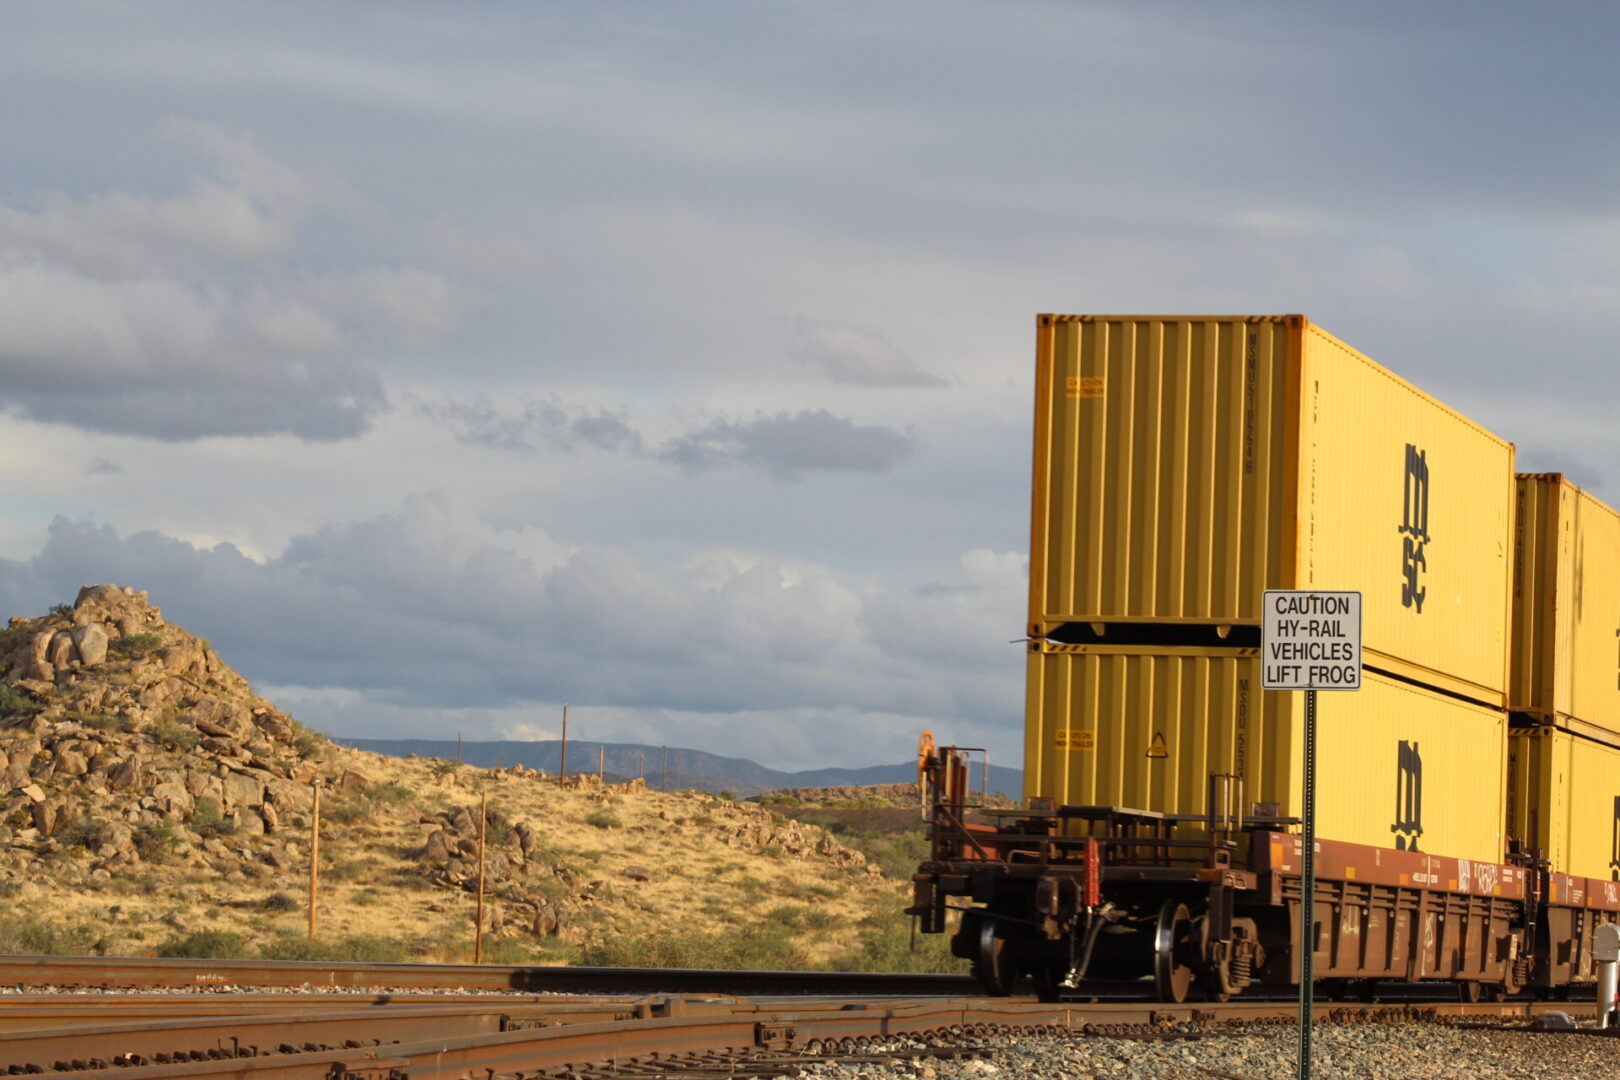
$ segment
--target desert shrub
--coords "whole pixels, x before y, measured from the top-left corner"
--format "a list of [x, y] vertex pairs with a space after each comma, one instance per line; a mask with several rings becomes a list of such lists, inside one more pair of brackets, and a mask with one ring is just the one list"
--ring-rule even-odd
[[77, 923], [57, 924], [34, 918], [0, 918], [0, 954], [43, 955], [103, 955], [107, 950], [108, 943], [101, 928], [89, 923]]
[[290, 934], [276, 938], [262, 945], [257, 954], [261, 959], [333, 962], [396, 963], [410, 959], [406, 949], [398, 943], [385, 938], [369, 935], [352, 935], [333, 941]]
[[0, 716], [32, 716], [43, 710], [45, 706], [25, 691], [8, 685], [0, 684]]
[[792, 933], [787, 927], [766, 925], [739, 932], [733, 929], [714, 934], [695, 930], [682, 933], [654, 933], [639, 937], [617, 937], [584, 946], [577, 957], [580, 965], [610, 967], [711, 968], [731, 970], [798, 970], [806, 967], [806, 959], [792, 943]]
[[157, 955], [161, 957], [179, 957], [205, 959], [222, 959], [243, 957], [246, 951], [246, 944], [242, 935], [230, 931], [216, 930], [203, 930], [180, 936], [171, 937], [157, 946]]
[[801, 905], [785, 904], [772, 909], [766, 913], [766, 919], [791, 930], [821, 930], [830, 928], [840, 921], [836, 914], [824, 909]]
[[409, 787], [393, 782], [386, 782], [370, 786], [367, 791], [368, 798], [375, 803], [390, 804], [399, 804], [411, 801], [413, 794]]
[[137, 831], [134, 839], [136, 850], [142, 859], [149, 862], [162, 861], [179, 842], [173, 821], [168, 818], [160, 818], [154, 824], [142, 828]]
[[336, 859], [327, 867], [322, 870], [322, 876], [336, 882], [354, 881], [364, 876], [369, 864], [366, 860], [354, 858]]
[[844, 845], [865, 855], [869, 863], [876, 865], [889, 877], [908, 882], [916, 872], [917, 866], [928, 857], [929, 843], [927, 835], [919, 828], [893, 832], [849, 828], [834, 822], [826, 827]]
[[621, 820], [611, 812], [606, 810], [597, 810], [586, 816], [584, 823], [597, 828], [608, 829], [621, 828], [623, 824]]
[[321, 811], [322, 820], [337, 824], [351, 824], [368, 819], [372, 809], [367, 801], [360, 797], [342, 797], [323, 801]]
[[800, 883], [783, 883], [778, 890], [780, 894], [790, 899], [805, 901], [831, 899], [840, 895], [840, 890], [835, 887], [816, 882]]
[[201, 735], [196, 729], [172, 719], [160, 718], [152, 729], [152, 736], [159, 744], [175, 750], [188, 751], [195, 748], [201, 740]]
[[356, 906], [366, 907], [375, 905], [381, 898], [375, 890], [368, 888], [356, 891], [350, 898], [350, 902]]
[[258, 905], [262, 910], [269, 912], [287, 912], [295, 910], [300, 906], [298, 901], [285, 892], [275, 892], [265, 897]]
[[49, 614], [54, 616], [69, 615], [73, 610], [73, 605], [66, 603], [57, 603], [50, 606], [48, 610]]
[[134, 730], [135, 724], [132, 718], [118, 713], [97, 713], [83, 715], [77, 719], [86, 726], [101, 731], [130, 732]]
[[769, 858], [781, 858], [784, 854], [784, 848], [778, 844], [767, 844], [760, 848], [760, 854]]
[[950, 932], [938, 935], [912, 934], [911, 920], [898, 906], [869, 916], [859, 924], [862, 945], [856, 950], [834, 957], [827, 966], [833, 970], [914, 973], [963, 973], [968, 963], [950, 955]]
[[233, 819], [225, 817], [219, 803], [211, 798], [198, 798], [195, 803], [189, 824], [192, 830], [205, 837], [210, 836], [220, 837], [234, 835], [238, 823]]
[[162, 640], [158, 634], [149, 632], [142, 632], [122, 637], [109, 648], [109, 652], [116, 656], [133, 659], [143, 657], [161, 646]]

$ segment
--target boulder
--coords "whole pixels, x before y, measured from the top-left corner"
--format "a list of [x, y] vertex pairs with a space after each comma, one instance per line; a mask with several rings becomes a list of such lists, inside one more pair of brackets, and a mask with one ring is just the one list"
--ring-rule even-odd
[[108, 785], [115, 790], [136, 789], [143, 785], [146, 769], [144, 758], [137, 754], [131, 754], [115, 765], [108, 775]]
[[430, 834], [424, 847], [421, 858], [426, 861], [436, 865], [446, 862], [451, 856], [451, 848], [446, 833], [440, 828]]
[[338, 782], [338, 786], [343, 790], [359, 793], [365, 792], [368, 788], [370, 783], [368, 778], [363, 774], [355, 770], [345, 769]]
[[56, 759], [56, 774], [74, 777], [85, 775], [89, 770], [88, 763], [83, 754], [76, 750], [68, 749], [59, 752]]
[[60, 669], [77, 658], [72, 636], [68, 631], [59, 631], [52, 636], [49, 643], [46, 658], [56, 669]]
[[78, 658], [86, 665], [94, 665], [102, 663], [107, 657], [109, 638], [104, 628], [98, 623], [91, 624], [76, 627], [71, 633], [71, 637], [78, 654]]
[[222, 779], [225, 806], [258, 807], [264, 803], [265, 785], [253, 777], [238, 773], [233, 773]]
[[152, 790], [152, 795], [161, 810], [169, 816], [188, 816], [195, 804], [194, 797], [185, 784], [177, 780], [170, 780], [156, 785]]

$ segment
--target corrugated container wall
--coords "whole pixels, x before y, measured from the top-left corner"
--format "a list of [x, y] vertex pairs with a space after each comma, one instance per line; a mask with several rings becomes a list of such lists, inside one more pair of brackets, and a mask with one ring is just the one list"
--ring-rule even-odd
[[[1119, 648], [1031, 642], [1027, 673], [1025, 796], [1053, 798], [1057, 804], [1108, 805], [1176, 814], [1204, 814], [1210, 773], [1241, 776], [1245, 814], [1257, 803], [1275, 803], [1277, 816], [1298, 817], [1302, 811], [1300, 765], [1304, 694], [1261, 690], [1261, 662], [1256, 650]], [[1368, 672], [1359, 691], [1318, 695], [1318, 835], [1325, 838], [1495, 862], [1502, 861], [1507, 714]], [[1199, 828], [1187, 823], [1181, 833], [1195, 836]]]
[[1561, 730], [1544, 728], [1514, 731], [1510, 734], [1509, 833], [1550, 860], [1552, 870], [1603, 880], [1620, 880], [1620, 750]]
[[1515, 542], [1513, 656], [1509, 709], [1534, 716], [1540, 722], [1601, 729], [1591, 734], [1620, 736], [1620, 514], [1557, 474], [1531, 474], [1518, 477], [1518, 517]]
[[1505, 704], [1513, 502], [1513, 447], [1297, 316], [1170, 317], [1044, 315], [1038, 321], [1037, 375], [1029, 633], [1065, 638], [1065, 623], [1147, 644], [1185, 643], [1187, 626], [1258, 626], [1260, 594], [1268, 587], [1361, 590], [1367, 664], [1496, 706]]

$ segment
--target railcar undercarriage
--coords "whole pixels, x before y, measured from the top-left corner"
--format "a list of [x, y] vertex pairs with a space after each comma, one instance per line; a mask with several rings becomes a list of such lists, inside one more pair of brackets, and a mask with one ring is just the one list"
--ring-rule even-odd
[[[946, 932], [948, 910], [962, 912], [951, 944], [991, 995], [1034, 992], [1049, 1000], [1094, 984], [1147, 979], [1159, 1000], [1180, 1002], [1193, 994], [1220, 1001], [1256, 985], [1297, 985], [1301, 902], [1301, 841], [1286, 818], [1242, 819], [1240, 786], [1234, 777], [1211, 776], [1208, 814], [1171, 815], [1114, 807], [1033, 805], [1028, 809], [990, 811], [970, 801], [965, 750], [926, 747], [920, 759], [932, 849], [916, 875], [913, 908], [925, 933]], [[1509, 865], [1484, 863], [1319, 839], [1313, 934], [1315, 976], [1328, 996], [1360, 996], [1378, 981], [1456, 981], [1465, 999], [1500, 998], [1528, 989], [1548, 994], [1595, 977], [1590, 952], [1592, 931], [1620, 911], [1620, 886], [1549, 874], [1528, 855]]]

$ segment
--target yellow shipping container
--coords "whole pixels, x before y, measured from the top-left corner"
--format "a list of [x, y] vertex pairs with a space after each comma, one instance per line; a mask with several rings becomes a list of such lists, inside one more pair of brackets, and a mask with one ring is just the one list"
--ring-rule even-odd
[[1552, 727], [1511, 732], [1508, 806], [1510, 834], [1529, 847], [1540, 851], [1555, 871], [1604, 880], [1620, 880], [1620, 750]]
[[[1262, 690], [1259, 650], [1110, 647], [1036, 642], [1029, 646], [1026, 707], [1025, 796], [1051, 798], [1059, 805], [1107, 805], [1174, 814], [1205, 814], [1209, 774], [1224, 773], [1242, 777], [1246, 815], [1258, 804], [1274, 804], [1275, 816], [1297, 817], [1302, 813], [1301, 756], [1305, 699], [1302, 693]], [[1318, 833], [1319, 837], [1491, 862], [1502, 861], [1506, 758], [1506, 713], [1367, 672], [1360, 691], [1318, 694]], [[1188, 823], [1180, 833], [1194, 837], [1202, 830]]]
[[1187, 624], [1258, 627], [1261, 592], [1269, 587], [1361, 590], [1367, 665], [1497, 706], [1506, 704], [1514, 448], [1298, 316], [1167, 317], [1042, 315], [1038, 331], [1029, 635], [1043, 638], [1070, 624], [1142, 644], [1187, 644]]
[[1534, 715], [1539, 721], [1592, 730], [1591, 734], [1620, 733], [1620, 514], [1557, 474], [1530, 474], [1518, 476], [1518, 511], [1516, 528], [1510, 710]]

